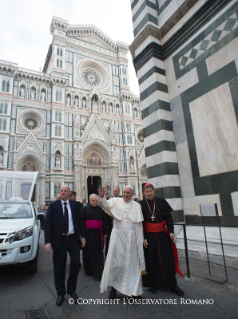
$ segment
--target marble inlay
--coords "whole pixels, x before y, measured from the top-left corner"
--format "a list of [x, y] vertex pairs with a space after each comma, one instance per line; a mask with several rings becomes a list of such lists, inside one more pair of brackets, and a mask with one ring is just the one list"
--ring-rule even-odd
[[157, 132], [148, 136], [149, 137], [144, 138], [144, 142], [145, 148], [149, 147], [150, 146], [158, 143], [162, 141], [170, 141], [174, 142], [174, 133], [170, 131], [165, 130], [161, 130]]
[[209, 75], [215, 72], [226, 65], [227, 64], [238, 58], [238, 38], [235, 38], [235, 39], [220, 50], [215, 53], [206, 60], [208, 72]]
[[182, 197], [191, 197], [195, 196], [192, 173], [190, 160], [187, 141], [178, 145], [177, 146], [178, 165], [181, 187], [181, 191]]
[[173, 122], [173, 126], [175, 133], [175, 137], [176, 145], [183, 143], [187, 141], [186, 134], [185, 124], [184, 119], [184, 115], [182, 105], [181, 96], [179, 95], [171, 101], [170, 108], [171, 106], [171, 113]]
[[204, 176], [238, 170], [238, 132], [236, 116], [228, 83], [226, 83], [193, 101], [189, 104], [192, 119], [195, 142], [200, 176]]

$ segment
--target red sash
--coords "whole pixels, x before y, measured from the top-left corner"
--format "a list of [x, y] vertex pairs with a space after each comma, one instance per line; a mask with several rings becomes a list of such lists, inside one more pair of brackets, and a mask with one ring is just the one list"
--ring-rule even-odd
[[164, 221], [160, 223], [152, 223], [144, 222], [144, 228], [146, 232], [151, 232], [156, 233], [161, 231], [165, 231], [168, 236], [169, 236], [172, 249], [174, 257], [175, 267], [176, 272], [181, 276], [184, 277], [179, 267], [178, 255], [177, 248], [175, 244], [170, 237], [168, 230], [167, 230], [165, 221]]

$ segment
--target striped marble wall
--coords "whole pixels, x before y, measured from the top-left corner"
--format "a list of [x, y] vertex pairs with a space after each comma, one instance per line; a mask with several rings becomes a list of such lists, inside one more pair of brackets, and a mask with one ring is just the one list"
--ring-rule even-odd
[[238, 177], [238, 156], [238, 145], [235, 139], [238, 119], [238, 2], [234, 0], [153, 0], [149, 1], [141, 0], [133, 0], [131, 4], [134, 33], [135, 38], [130, 48], [139, 82], [145, 144], [146, 162], [149, 181], [155, 185], [157, 196], [167, 198], [174, 210], [174, 217], [176, 221], [182, 221], [185, 213], [187, 222], [201, 222], [200, 205], [207, 203], [217, 203], [223, 225], [233, 224], [238, 225]]

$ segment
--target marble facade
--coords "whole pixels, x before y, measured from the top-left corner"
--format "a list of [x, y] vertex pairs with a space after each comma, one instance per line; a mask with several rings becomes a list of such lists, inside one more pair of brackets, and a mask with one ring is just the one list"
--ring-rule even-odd
[[68, 185], [77, 192], [77, 199], [80, 200], [96, 187], [93, 182], [103, 184], [111, 196], [113, 186], [119, 185], [121, 192], [125, 185], [131, 184], [135, 191], [135, 197], [142, 197], [142, 184], [147, 182], [147, 174], [142, 127], [140, 98], [130, 91], [127, 58], [128, 46], [121, 42], [115, 42], [94, 26], [71, 25], [61, 18], [53, 17], [50, 27], [52, 39], [46, 58], [44, 67], [42, 72], [24, 69], [14, 63], [0, 60], [0, 169], [13, 170], [33, 169], [39, 171], [39, 180], [40, 206], [55, 199], [61, 185]]
[[[238, 41], [238, 1], [184, 1], [143, 1], [131, 0], [131, 5], [134, 33], [134, 40], [130, 47], [140, 86], [143, 126], [144, 130], [146, 162], [148, 167], [148, 178], [156, 187], [156, 195], [166, 198], [174, 209], [173, 216], [175, 221], [190, 224], [188, 234], [191, 256], [199, 255], [203, 259], [205, 255], [203, 234], [195, 225], [204, 222], [200, 208], [202, 204], [217, 204], [224, 237], [225, 249], [229, 264], [238, 268], [238, 229], [237, 193], [238, 189], [238, 154], [237, 134], [238, 112]], [[209, 243], [213, 245], [211, 251], [215, 261], [220, 262], [220, 258], [214, 258], [220, 255], [220, 251], [216, 243], [218, 239], [216, 231], [209, 227], [208, 232]], [[180, 226], [176, 226], [179, 248], [183, 249], [183, 235]], [[204, 219], [209, 223], [216, 222], [211, 216]], [[235, 228], [224, 228], [231, 225]], [[227, 233], [228, 229], [231, 239]]]

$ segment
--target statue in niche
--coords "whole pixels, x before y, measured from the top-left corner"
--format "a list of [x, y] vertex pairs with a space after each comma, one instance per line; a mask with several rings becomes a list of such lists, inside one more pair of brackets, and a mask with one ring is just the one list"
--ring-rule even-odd
[[79, 99], [76, 95], [74, 105], [77, 107], [79, 107]]
[[134, 117], [136, 117], [137, 119], [138, 113], [136, 107], [134, 110]]
[[20, 96], [21, 98], [25, 98], [25, 89], [23, 85], [20, 89]]
[[95, 97], [92, 101], [92, 109], [93, 111], [97, 111], [97, 105]]
[[60, 167], [60, 157], [56, 157], [55, 164], [56, 167]]
[[82, 103], [83, 108], [86, 108], [86, 99], [84, 97]]
[[0, 153], [0, 164], [3, 164], [3, 155], [4, 154]]
[[143, 133], [139, 133], [138, 136], [139, 141], [142, 143], [144, 142], [144, 138]]
[[103, 102], [102, 107], [102, 112], [106, 112], [106, 104], [107, 103]]
[[143, 166], [141, 169], [141, 175], [143, 176], [147, 176], [147, 171], [146, 166]]
[[109, 113], [112, 113], [112, 104], [110, 104], [109, 107]]
[[34, 100], [35, 100], [35, 94], [36, 96], [35, 91], [35, 89], [32, 89], [31, 92], [31, 99]]
[[42, 90], [41, 95], [41, 102], [45, 102], [46, 98], [46, 94], [44, 90]]
[[71, 100], [70, 95], [68, 95], [66, 101], [67, 99], [67, 106], [70, 106], [71, 104]]
[[120, 114], [119, 107], [117, 104], [116, 109], [116, 114]]
[[131, 155], [129, 163], [130, 171], [133, 171], [134, 169], [134, 160], [132, 156]]

